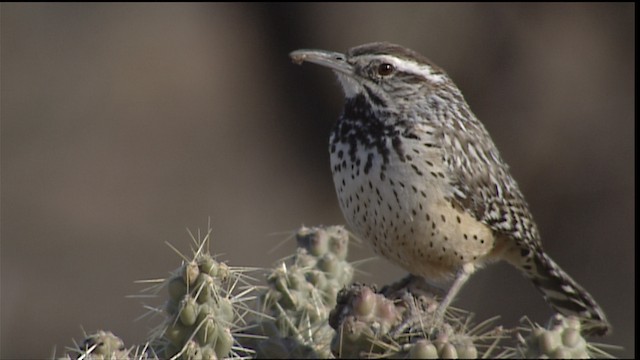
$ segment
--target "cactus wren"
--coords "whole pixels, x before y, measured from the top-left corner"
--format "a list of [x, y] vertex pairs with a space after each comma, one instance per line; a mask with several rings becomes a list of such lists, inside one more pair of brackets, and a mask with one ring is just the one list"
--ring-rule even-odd
[[320, 50], [298, 50], [289, 54], [295, 63], [310, 62], [324, 66], [334, 71], [342, 86], [346, 99], [344, 109], [330, 135], [330, 156], [334, 182], [342, 212], [354, 232], [371, 243], [375, 251], [413, 274], [433, 281], [454, 279], [450, 289], [438, 309], [441, 315], [474, 270], [494, 261], [505, 260], [523, 272], [541, 292], [552, 308], [565, 315], [576, 315], [587, 323], [588, 333], [600, 335], [606, 334], [611, 329], [604, 313], [591, 296], [544, 252], [537, 228], [522, 194], [484, 126], [471, 111], [461, 92], [445, 72], [422, 55], [401, 46], [387, 43], [371, 43], [352, 48], [345, 54]]

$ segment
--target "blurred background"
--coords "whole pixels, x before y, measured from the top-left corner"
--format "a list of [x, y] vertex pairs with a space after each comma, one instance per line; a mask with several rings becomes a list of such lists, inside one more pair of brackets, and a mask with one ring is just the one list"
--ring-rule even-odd
[[[461, 89], [474, 112], [485, 124], [525, 194], [540, 229], [546, 250], [600, 302], [614, 326], [614, 334], [602, 341], [626, 348], [616, 356], [635, 356], [634, 188], [635, 4], [623, 4], [95, 4], [1, 4], [1, 358], [42, 358], [61, 353], [86, 331], [111, 330], [130, 345], [143, 341], [154, 322], [133, 320], [144, 312], [141, 299], [126, 298], [142, 289], [134, 280], [164, 277], [181, 262], [165, 241], [188, 253], [189, 237], [184, 228], [205, 230], [210, 216], [214, 239], [213, 250], [233, 265], [270, 266], [295, 248], [293, 240], [268, 253], [299, 225], [344, 224], [333, 188], [328, 151], [328, 134], [342, 107], [343, 95], [332, 73], [315, 65], [293, 66], [287, 54], [297, 48], [318, 48], [342, 51], [362, 43], [385, 40], [416, 49], [445, 69]], [[479, 321], [498, 314], [504, 327], [515, 327], [523, 315], [543, 324], [552, 313], [534, 287], [509, 265], [499, 263], [475, 274], [455, 303], [476, 313]], [[359, 281], [383, 285], [404, 276], [402, 270], [379, 258], [362, 265]], [[351, 251], [353, 261], [373, 256], [366, 246]]]

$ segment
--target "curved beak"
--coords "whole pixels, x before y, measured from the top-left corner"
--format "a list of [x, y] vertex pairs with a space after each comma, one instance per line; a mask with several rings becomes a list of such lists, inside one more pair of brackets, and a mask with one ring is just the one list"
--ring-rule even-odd
[[341, 53], [322, 50], [310, 49], [301, 49], [291, 52], [289, 55], [294, 63], [300, 65], [304, 62], [308, 62], [317, 64], [331, 69], [338, 73], [351, 76], [353, 73], [353, 68], [346, 60], [346, 56]]

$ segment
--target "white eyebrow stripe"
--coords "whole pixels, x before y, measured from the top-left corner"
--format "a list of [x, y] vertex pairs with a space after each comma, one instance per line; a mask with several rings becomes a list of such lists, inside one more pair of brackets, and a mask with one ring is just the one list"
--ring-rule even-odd
[[378, 58], [390, 63], [394, 65], [398, 70], [415, 74], [423, 77], [427, 80], [434, 83], [440, 83], [445, 82], [446, 78], [443, 74], [435, 73], [432, 67], [428, 65], [421, 65], [413, 61], [409, 60], [401, 60], [397, 58], [391, 56], [383, 55], [378, 55]]

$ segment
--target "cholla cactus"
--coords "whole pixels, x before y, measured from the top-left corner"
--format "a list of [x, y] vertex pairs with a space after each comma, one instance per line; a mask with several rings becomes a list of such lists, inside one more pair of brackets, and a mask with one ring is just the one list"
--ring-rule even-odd
[[[251, 298], [246, 296], [256, 288], [245, 281], [244, 269], [231, 267], [213, 258], [207, 248], [209, 244], [211, 229], [203, 238], [191, 236], [196, 246], [191, 257], [182, 256], [184, 260], [180, 267], [171, 273], [170, 277], [161, 282], [161, 287], [167, 291], [169, 298], [164, 306], [164, 311], [167, 315], [165, 321], [151, 333], [151, 349], [161, 358], [206, 359], [213, 359], [235, 357], [246, 357], [252, 350], [242, 348], [234, 337], [244, 320], [240, 314], [246, 313], [246, 301]], [[157, 291], [158, 286], [151, 287]]]
[[408, 358], [413, 359], [475, 359], [478, 357], [478, 352], [477, 348], [470, 337], [459, 336], [458, 341], [450, 341], [445, 335], [441, 339], [437, 339], [433, 342], [425, 339], [421, 339], [412, 344], [408, 354]]
[[479, 348], [483, 348], [485, 357], [490, 355], [488, 342], [497, 342], [502, 336], [500, 331], [483, 332], [487, 322], [473, 329], [468, 328], [469, 315], [460, 311], [447, 313], [446, 322], [436, 327], [430, 327], [429, 323], [433, 318], [435, 299], [427, 293], [415, 297], [404, 290], [376, 292], [375, 288], [359, 284], [355, 284], [339, 292], [337, 307], [330, 314], [329, 323], [337, 332], [332, 342], [332, 352], [337, 357], [360, 358], [384, 357], [401, 358], [475, 358], [479, 356]]
[[612, 358], [612, 356], [604, 351], [598, 346], [587, 341], [581, 334], [581, 323], [579, 319], [573, 316], [565, 317], [559, 314], [555, 314], [551, 319], [547, 328], [531, 323], [522, 330], [529, 334], [525, 337], [518, 333], [518, 339], [520, 343], [518, 347], [518, 352], [521, 357], [547, 359], [551, 358], [572, 359], [580, 359], [602, 357]]
[[132, 349], [125, 349], [124, 342], [110, 331], [104, 331], [100, 330], [93, 334], [87, 335], [85, 333], [85, 338], [83, 342], [70, 349], [70, 353], [66, 355], [66, 359], [108, 360], [123, 359], [131, 359], [130, 353]]
[[[441, 294], [418, 278], [411, 277], [381, 289], [361, 284], [352, 284], [354, 269], [347, 261], [349, 234], [342, 226], [303, 227], [296, 232], [297, 247], [294, 254], [267, 273], [265, 286], [258, 292], [257, 279], [248, 277], [245, 272], [259, 269], [232, 267], [214, 258], [208, 250], [211, 228], [204, 237], [192, 237], [195, 247], [191, 256], [181, 255], [183, 262], [167, 279], [144, 281], [153, 285], [143, 291], [167, 296], [162, 308], [150, 308], [150, 313], [165, 314], [164, 322], [153, 330], [146, 344], [126, 349], [122, 340], [109, 332], [102, 331], [86, 336], [82, 343], [75, 346], [65, 358], [98, 360], [125, 359], [141, 360], [162, 358], [181, 359], [254, 358], [328, 358], [339, 357], [362, 358], [382, 357], [399, 358], [453, 358], [502, 357], [567, 358], [612, 357], [598, 345], [589, 343], [580, 335], [582, 326], [577, 319], [555, 316], [546, 329], [532, 324], [520, 329], [523, 334], [489, 325], [496, 319], [490, 319], [472, 327], [470, 313], [450, 308], [442, 322], [435, 322], [433, 316]], [[514, 333], [519, 344], [513, 348], [499, 342]]]
[[294, 256], [284, 261], [267, 276], [267, 289], [260, 295], [259, 310], [263, 314], [263, 318], [258, 318], [250, 332], [256, 335], [263, 335], [249, 341], [256, 352], [257, 357], [272, 358], [326, 358], [331, 356], [329, 345], [334, 332], [327, 324], [328, 314], [335, 305], [337, 292], [352, 280], [353, 268], [346, 260], [349, 236], [342, 226], [302, 228], [296, 233], [298, 247]]

